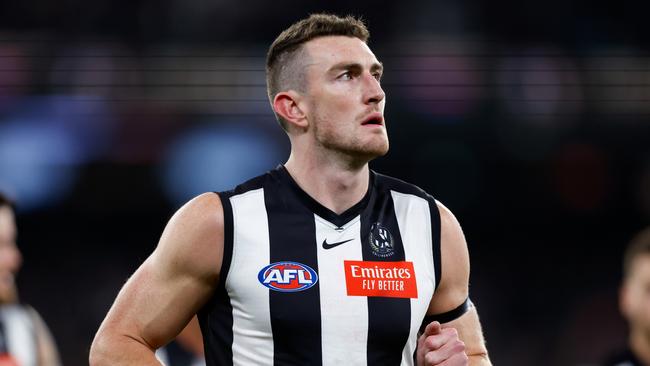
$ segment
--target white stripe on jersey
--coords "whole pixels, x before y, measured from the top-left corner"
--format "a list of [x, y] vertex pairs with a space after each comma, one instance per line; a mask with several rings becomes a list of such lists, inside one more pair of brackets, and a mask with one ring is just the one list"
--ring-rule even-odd
[[[314, 214], [315, 219], [320, 293], [320, 301], [322, 336], [322, 366], [367, 365], [368, 310], [366, 297], [356, 296], [347, 296], [345, 272], [343, 259], [352, 260], [363, 260], [360, 232], [360, 215], [344, 226], [343, 230], [335, 230], [335, 226]], [[333, 243], [345, 241], [352, 240], [330, 249], [323, 249], [323, 242]], [[354, 327], [349, 326], [354, 323]]]
[[27, 309], [19, 305], [4, 305], [0, 310], [0, 316], [4, 325], [5, 331], [6, 341], [9, 353], [16, 359], [20, 365], [29, 366], [33, 366], [37, 365], [37, 352], [35, 342], [35, 332], [33, 320], [30, 315]]
[[428, 308], [429, 302], [422, 299], [431, 299], [434, 290], [432, 278], [436, 281], [432, 258], [433, 258], [431, 225], [431, 217], [428, 201], [418, 196], [391, 191], [394, 204], [394, 208], [404, 248], [406, 262], [412, 260], [417, 276], [418, 299], [411, 299], [411, 325], [409, 339], [403, 351], [401, 365], [413, 365], [413, 353], [417, 344], [417, 333]]
[[233, 250], [230, 270], [227, 275], [226, 286], [233, 310], [233, 343], [232, 348], [234, 365], [273, 365], [274, 358], [272, 333], [270, 315], [268, 289], [256, 281], [259, 270], [269, 264], [270, 252], [268, 229], [268, 221], [263, 189], [257, 189], [230, 198], [233, 214]]

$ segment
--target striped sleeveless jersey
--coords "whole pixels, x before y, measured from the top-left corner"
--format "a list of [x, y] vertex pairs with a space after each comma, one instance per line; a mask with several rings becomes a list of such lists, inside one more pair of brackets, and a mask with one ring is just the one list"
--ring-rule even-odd
[[440, 219], [435, 199], [415, 186], [371, 171], [369, 189], [361, 201], [340, 215], [319, 204], [298, 186], [283, 166], [244, 183], [231, 191], [219, 193], [224, 210], [224, 255], [220, 281], [213, 297], [198, 314], [204, 338], [207, 365], [412, 365], [419, 329], [440, 276]]

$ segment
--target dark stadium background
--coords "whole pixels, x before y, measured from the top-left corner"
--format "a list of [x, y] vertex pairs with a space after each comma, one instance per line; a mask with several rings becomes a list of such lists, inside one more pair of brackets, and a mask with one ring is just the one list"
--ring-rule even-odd
[[[26, 261], [18, 281], [22, 300], [38, 308], [56, 337], [65, 365], [84, 365], [93, 335], [122, 284], [153, 249], [166, 222], [182, 202], [202, 190], [222, 189], [243, 176], [254, 176], [283, 162], [289, 147], [265, 99], [263, 66], [266, 48], [284, 27], [309, 13], [320, 11], [362, 15], [371, 29], [371, 46], [385, 66], [386, 115], [391, 143], [391, 153], [373, 163], [372, 168], [422, 186], [453, 210], [465, 229], [472, 260], [471, 295], [479, 309], [494, 365], [596, 365], [607, 353], [623, 344], [626, 328], [615, 307], [622, 250], [634, 233], [650, 223], [650, 33], [647, 26], [648, 3], [639, 1], [378, 1], [232, 1], [135, 0], [57, 1], [25, 0], [0, 2], [0, 187], [19, 200], [19, 243]], [[170, 176], [187, 178], [170, 182]]]

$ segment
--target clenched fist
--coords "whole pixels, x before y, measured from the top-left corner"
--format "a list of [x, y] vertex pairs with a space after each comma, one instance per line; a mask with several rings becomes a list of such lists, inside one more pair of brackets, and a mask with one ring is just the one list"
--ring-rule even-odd
[[418, 339], [417, 354], [417, 366], [468, 366], [468, 357], [465, 352], [465, 344], [459, 339], [458, 334], [455, 328], [443, 328], [439, 322], [435, 321], [428, 324], [422, 336]]

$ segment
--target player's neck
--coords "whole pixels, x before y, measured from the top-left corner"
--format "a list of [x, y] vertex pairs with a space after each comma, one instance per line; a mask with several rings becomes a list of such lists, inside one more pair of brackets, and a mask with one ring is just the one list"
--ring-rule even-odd
[[650, 365], [650, 334], [640, 329], [636, 329], [631, 331], [630, 336], [630, 348], [643, 364], [647, 364]]
[[320, 161], [316, 159], [299, 158], [296, 154], [292, 153], [285, 167], [300, 188], [321, 204], [336, 213], [340, 214], [362, 200], [368, 190], [369, 176], [369, 169], [367, 163], [358, 166], [332, 161]]

